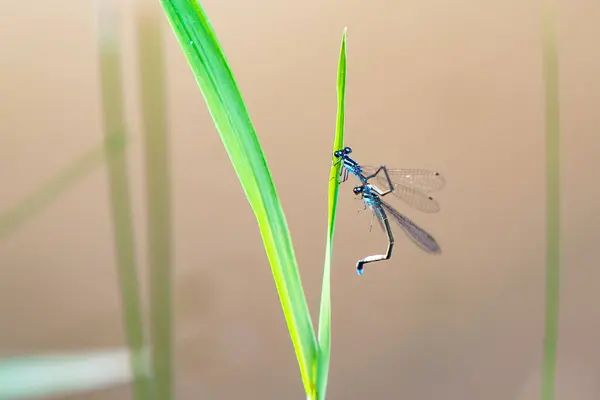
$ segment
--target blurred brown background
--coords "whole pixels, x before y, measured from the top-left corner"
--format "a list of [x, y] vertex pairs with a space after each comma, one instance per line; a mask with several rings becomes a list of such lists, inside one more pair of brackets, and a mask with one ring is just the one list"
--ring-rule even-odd
[[[393, 260], [375, 265], [358, 278], [354, 266], [358, 258], [385, 250], [386, 239], [376, 226], [369, 234], [370, 217], [352, 195], [353, 180], [341, 186], [333, 264], [332, 359], [328, 399], [447, 399], [526, 400], [538, 398], [543, 332], [545, 232], [545, 152], [539, 2], [518, 0], [398, 1], [286, 0], [203, 0], [250, 110], [283, 203], [315, 324], [317, 320], [325, 237], [327, 184], [336, 108], [335, 82], [341, 32], [348, 25], [348, 58], [346, 139], [359, 163], [440, 169], [447, 178], [447, 186], [438, 196], [443, 208], [439, 215], [425, 215], [392, 201], [439, 240], [445, 253], [440, 257], [427, 256], [397, 231], [397, 245]], [[164, 17], [167, 52], [169, 121], [172, 166], [178, 399], [303, 399], [299, 371], [257, 226], [188, 66]], [[0, 26], [2, 41], [0, 85], [0, 210], [7, 210], [102, 139], [95, 18], [91, 2], [60, 0], [36, 8], [31, 2], [4, 3]], [[19, 353], [124, 345], [105, 167], [101, 166], [0, 244], [0, 353]], [[594, 250], [600, 238], [600, 194], [596, 158], [600, 151], [600, 57], [596, 41], [600, 34], [600, 3], [594, 0], [573, 0], [559, 5], [559, 28], [562, 124], [562, 285], [557, 399], [574, 400], [600, 399], [600, 370], [598, 288], [600, 271]], [[146, 218], [136, 42], [132, 16], [142, 0], [121, 2], [128, 123], [134, 139], [129, 151], [138, 250], [141, 265], [146, 265]], [[71, 397], [82, 399], [128, 399], [129, 387]], [[160, 13], [158, 1], [144, 2]]]

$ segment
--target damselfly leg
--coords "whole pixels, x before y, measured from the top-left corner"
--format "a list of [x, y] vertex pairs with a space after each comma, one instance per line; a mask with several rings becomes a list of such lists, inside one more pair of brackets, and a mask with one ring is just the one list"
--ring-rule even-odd
[[373, 178], [378, 176], [379, 173], [383, 171], [385, 178], [387, 182], [384, 183], [388, 185], [388, 189], [386, 192], [382, 192], [378, 193], [380, 196], [384, 196], [394, 191], [394, 185], [390, 177], [387, 169], [385, 165], [381, 165], [375, 172], [369, 175], [365, 176], [365, 180], [367, 181]]

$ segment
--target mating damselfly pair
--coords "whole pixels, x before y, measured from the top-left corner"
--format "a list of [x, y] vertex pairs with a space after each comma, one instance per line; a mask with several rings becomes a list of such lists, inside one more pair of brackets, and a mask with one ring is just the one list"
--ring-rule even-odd
[[[438, 202], [427, 193], [441, 190], [445, 184], [445, 180], [439, 172], [425, 169], [408, 169], [388, 168], [384, 165], [377, 167], [365, 165], [361, 165], [348, 155], [353, 151], [349, 146], [334, 152], [334, 156], [337, 160], [335, 164], [342, 162], [342, 166], [339, 178], [341, 183], [345, 182], [351, 173], [361, 181], [361, 185], [353, 188], [354, 193], [361, 196], [364, 203], [364, 210], [368, 207], [388, 237], [388, 248], [385, 254], [368, 256], [357, 261], [357, 271], [360, 276], [364, 271], [364, 264], [391, 259], [394, 243], [394, 239], [389, 221], [390, 216], [399, 225], [411, 240], [423, 250], [431, 254], [438, 254], [442, 252], [436, 240], [429, 234], [381, 198], [391, 192], [397, 197], [418, 210], [428, 213], [437, 213], [440, 209]], [[368, 182], [374, 178], [386, 189], [382, 190]]]

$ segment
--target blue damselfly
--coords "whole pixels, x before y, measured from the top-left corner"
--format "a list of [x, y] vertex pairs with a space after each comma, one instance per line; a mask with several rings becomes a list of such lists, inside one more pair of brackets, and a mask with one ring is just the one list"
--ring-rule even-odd
[[364, 209], [369, 207], [374, 216], [378, 221], [381, 227], [386, 233], [388, 237], [388, 248], [385, 254], [368, 256], [362, 259], [358, 260], [356, 268], [359, 275], [363, 273], [364, 265], [368, 263], [391, 259], [394, 243], [394, 239], [389, 221], [390, 216], [402, 228], [409, 238], [423, 250], [428, 253], [433, 254], [437, 254], [441, 253], [440, 247], [434, 238], [428, 233], [417, 225], [407, 217], [399, 212], [393, 207], [380, 198], [391, 192], [390, 190], [384, 192], [368, 183], [364, 183], [363, 185], [354, 187], [353, 191], [356, 195], [360, 194], [364, 203]]
[[440, 209], [439, 203], [432, 197], [428, 193], [441, 190], [445, 184], [445, 180], [441, 174], [435, 171], [426, 169], [394, 168], [387, 168], [384, 164], [378, 167], [367, 165], [361, 165], [348, 155], [353, 152], [349, 146], [334, 152], [334, 157], [338, 160], [334, 163], [342, 163], [339, 179], [341, 184], [348, 179], [350, 173], [359, 179], [364, 186], [371, 179], [375, 177], [385, 190], [381, 193], [387, 194], [391, 192], [397, 197], [409, 205], [421, 211], [428, 213], [437, 213]]

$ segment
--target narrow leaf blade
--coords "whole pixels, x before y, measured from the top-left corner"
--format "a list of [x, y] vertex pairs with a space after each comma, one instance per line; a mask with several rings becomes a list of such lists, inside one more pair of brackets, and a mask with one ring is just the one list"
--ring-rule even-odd
[[339, 186], [338, 178], [340, 171], [341, 163], [335, 164], [334, 151], [341, 149], [344, 145], [345, 96], [346, 74], [346, 36], [347, 28], [343, 32], [338, 65], [337, 92], [337, 117], [333, 151], [332, 152], [332, 166], [330, 172], [328, 202], [328, 224], [321, 299], [318, 337], [319, 349], [317, 363], [317, 389], [318, 399], [325, 399], [330, 361], [331, 327], [331, 263], [335, 223]]
[[161, 4], [198, 83], [217, 129], [248, 200], [255, 214], [270, 264], [291, 338], [295, 349], [304, 385], [307, 395], [314, 397], [317, 344], [295, 257], [287, 224], [267, 163], [249, 115], [225, 56], [206, 14], [197, 0], [161, 0]]

